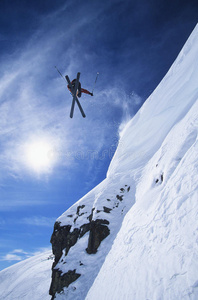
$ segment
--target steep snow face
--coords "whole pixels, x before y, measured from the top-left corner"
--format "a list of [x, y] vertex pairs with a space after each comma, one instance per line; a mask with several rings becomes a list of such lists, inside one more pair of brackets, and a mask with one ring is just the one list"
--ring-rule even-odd
[[[196, 275], [196, 238], [197, 222], [196, 218], [197, 208], [195, 200], [197, 196], [197, 112], [198, 86], [197, 82], [198, 74], [198, 27], [196, 27], [177, 59], [165, 77], [137, 114], [127, 125], [120, 140], [119, 145], [108, 171], [107, 178], [99, 185], [74, 205], [59, 218], [52, 237], [52, 243], [55, 256], [51, 289], [52, 299], [85, 299], [89, 300], [96, 299], [100, 300], [123, 299], [143, 300], [148, 299], [178, 299], [192, 295], [196, 295], [197, 280]], [[62, 231], [66, 232], [65, 237], [60, 235]], [[56, 246], [63, 245], [60, 250]], [[192, 253], [190, 260], [188, 255]], [[99, 236], [103, 237], [98, 241]]]
[[196, 27], [177, 59], [163, 80], [135, 117], [129, 122], [123, 133], [120, 144], [109, 168], [108, 176], [131, 173], [131, 177], [136, 183], [135, 203], [125, 217], [122, 226], [106, 259], [85, 300], [116, 300], [125, 299], [142, 300], [149, 299], [156, 300], [161, 299], [166, 300], [189, 299], [194, 300], [198, 299], [198, 150], [198, 62], [198, 27]]
[[157, 88], [147, 100], [132, 120], [128, 123], [123, 132], [115, 155], [111, 162], [108, 173], [108, 176], [129, 172], [129, 162], [132, 169], [141, 167], [149, 160], [160, 146], [168, 133], [175, 124], [181, 120], [197, 99], [198, 89], [197, 79], [198, 71], [198, 62], [197, 58], [198, 44], [198, 26], [197, 26], [184, 46], [175, 62]]
[[0, 299], [5, 300], [41, 300], [50, 300], [49, 292], [49, 288], [51, 277], [51, 271], [52, 259], [53, 259], [51, 251], [48, 251], [25, 260], [5, 269], [0, 272]]

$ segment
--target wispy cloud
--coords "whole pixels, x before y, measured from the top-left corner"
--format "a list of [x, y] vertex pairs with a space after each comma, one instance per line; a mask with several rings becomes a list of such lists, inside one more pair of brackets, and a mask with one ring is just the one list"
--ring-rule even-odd
[[27, 225], [35, 226], [39, 226], [39, 227], [41, 226], [53, 228], [53, 225], [56, 220], [56, 218], [50, 217], [52, 218], [41, 216], [34, 216], [30, 217], [27, 217], [22, 219], [20, 222]]
[[8, 253], [2, 257], [1, 258], [0, 260], [3, 261], [20, 261], [25, 259], [31, 256], [26, 252], [21, 249], [14, 249], [14, 250]]
[[14, 253], [27, 254], [29, 253], [26, 252], [22, 249], [15, 249], [11, 252]]
[[[50, 252], [51, 253], [52, 252], [51, 247], [41, 247], [38, 249], [34, 252], [33, 251], [33, 256], [40, 254], [44, 252]], [[52, 254], [48, 257], [51, 258], [52, 258], [53, 255]]]
[[[23, 207], [39, 206], [44, 205], [48, 205], [51, 203], [49, 199], [46, 202], [45, 198], [44, 200], [40, 199], [35, 199], [30, 197], [24, 198], [22, 194], [23, 193], [16, 194], [19, 192], [15, 192], [15, 197], [10, 197], [13, 195], [5, 195], [4, 198], [2, 194], [1, 196], [0, 207], [0, 211], [2, 212], [6, 212], [15, 210], [19, 210]], [[2, 220], [1, 224], [3, 225], [4, 220]], [[23, 199], [18, 199], [21, 197]]]
[[8, 262], [13, 261], [19, 261], [23, 260], [23, 257], [20, 256], [15, 254], [9, 253], [10, 254], [6, 254], [4, 257], [3, 256], [1, 260], [4, 261], [10, 261]]
[[[17, 178], [22, 178], [27, 175], [36, 175], [28, 168], [25, 160], [24, 145], [30, 144], [32, 140], [48, 138], [53, 147], [52, 152], [57, 155], [55, 164], [46, 169], [46, 173], [39, 178], [45, 178], [60, 167], [65, 168], [69, 172], [79, 166], [78, 151], [80, 150], [86, 158], [90, 151], [100, 153], [105, 150], [111, 148], [115, 138], [119, 138], [117, 132], [120, 126], [133, 115], [137, 105], [135, 98], [125, 93], [123, 88], [123, 81], [115, 78], [111, 64], [106, 67], [110, 52], [107, 56], [102, 44], [93, 47], [97, 39], [104, 40], [99, 31], [97, 37], [93, 36], [92, 28], [99, 26], [104, 34], [106, 26], [102, 27], [102, 19], [108, 22], [104, 13], [113, 4], [102, 5], [99, 0], [90, 9], [90, 3], [85, 3], [72, 17], [65, 18], [65, 13], [74, 6], [71, 0], [63, 7], [45, 17], [45, 22], [40, 18], [40, 27], [26, 43], [24, 47], [19, 49], [1, 65], [3, 70], [0, 80], [0, 137], [1, 141], [0, 152], [1, 173], [0, 179], [6, 176], [13, 176]], [[72, 79], [80, 69], [82, 71], [81, 80], [83, 87], [91, 89], [94, 83], [94, 77], [97, 71], [101, 71], [97, 84], [94, 97], [81, 97], [81, 103], [88, 117], [83, 120], [77, 107], [76, 107], [73, 121], [69, 117], [71, 97], [67, 90], [66, 84], [54, 68], [56, 64], [64, 75], [68, 73]], [[87, 169], [91, 172], [94, 160], [86, 160]], [[93, 37], [90, 41], [90, 32]]]
[[51, 250], [51, 248], [49, 247], [41, 247], [43, 248], [38, 248], [36, 251], [32, 252], [27, 252], [22, 249], [15, 249], [4, 255], [5, 256], [0, 257], [0, 261], [6, 261], [10, 262], [15, 261], [21, 261], [34, 256], [45, 252], [49, 252], [49, 254], [48, 259], [52, 259], [52, 253], [50, 256]]
[[[52, 142], [56, 147], [56, 152], [62, 149], [72, 151], [79, 146], [83, 147], [86, 143], [86, 139], [83, 141], [81, 133], [76, 127], [81, 126], [81, 120], [79, 120], [78, 112], [75, 112], [75, 124], [71, 124], [69, 117], [69, 111], [71, 99], [69, 94], [66, 90], [66, 84], [61, 81], [53, 68], [53, 63], [48, 67], [45, 59], [46, 53], [50, 62], [53, 54], [52, 48], [48, 54], [48, 45], [42, 43], [33, 48], [29, 48], [17, 58], [9, 63], [6, 68], [13, 70], [11, 74], [5, 73], [0, 80], [0, 91], [1, 97], [0, 112], [1, 116], [0, 125], [0, 133], [1, 143], [0, 154], [1, 168], [7, 170], [11, 173], [19, 175], [24, 169], [22, 147], [25, 142], [32, 139], [32, 136], [39, 138], [47, 135]], [[69, 58], [69, 69], [73, 63], [72, 54], [66, 55]], [[89, 127], [84, 127], [85, 132], [84, 137], [88, 136]], [[76, 142], [72, 141], [72, 133], [75, 129]], [[53, 37], [49, 45], [54, 45], [57, 38]], [[65, 51], [70, 52], [71, 50]]]

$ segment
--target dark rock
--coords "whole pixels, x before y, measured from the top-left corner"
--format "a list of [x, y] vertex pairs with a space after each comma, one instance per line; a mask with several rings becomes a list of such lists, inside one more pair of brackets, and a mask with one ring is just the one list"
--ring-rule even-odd
[[81, 208], [82, 210], [85, 206], [86, 205], [81, 205], [77, 207], [77, 212], [75, 213], [79, 216], [83, 215], [84, 213], [79, 214]]
[[80, 229], [76, 228], [71, 232], [70, 231], [71, 227], [70, 225], [64, 226], [60, 226], [60, 222], [56, 222], [54, 226], [54, 231], [51, 238], [50, 242], [52, 243], [52, 250], [55, 257], [54, 262], [52, 266], [52, 278], [51, 285], [49, 293], [52, 295], [52, 299], [54, 299], [56, 291], [58, 293], [64, 289], [62, 288], [69, 286], [69, 284], [76, 280], [80, 275], [80, 274], [75, 273], [75, 269], [74, 271], [70, 271], [64, 274], [60, 271], [55, 268], [61, 257], [64, 249], [65, 253], [65, 257], [68, 253], [70, 248], [75, 245], [78, 239], [79, 238], [83, 236], [86, 232], [90, 230], [90, 222], [89, 224], [85, 224], [80, 227]]
[[75, 223], [78, 218], [78, 216], [76, 216], [76, 218], [74, 220], [74, 225]]
[[163, 173], [162, 173], [159, 178], [158, 177], [155, 181], [155, 183], [160, 183], [160, 185], [163, 181]]
[[123, 201], [123, 195], [119, 196], [121, 195], [116, 195], [116, 197], [119, 201]]
[[161, 179], [161, 184], [163, 181], [163, 172], [160, 177]]
[[50, 241], [52, 245], [52, 251], [55, 257], [55, 262], [54, 260], [53, 268], [55, 267], [62, 255], [62, 252], [65, 248], [65, 254], [66, 256], [68, 252], [71, 247], [76, 243], [81, 231], [81, 229], [76, 228], [71, 232], [70, 233], [71, 226], [69, 225], [64, 226], [60, 226], [60, 222], [56, 222], [54, 226], [54, 231], [51, 237], [51, 239]]
[[130, 190], [130, 185], [127, 189], [127, 192], [131, 191]]
[[109, 212], [113, 209], [103, 206], [103, 209], [105, 213], [111, 213]]
[[120, 190], [123, 194], [125, 191], [125, 189], [124, 188], [120, 188]]
[[79, 238], [80, 238], [86, 233], [90, 230], [90, 223], [85, 223], [87, 224], [83, 224], [80, 228]]
[[118, 207], [120, 202], [118, 201], [114, 204], [116, 205], [112, 208], [114, 209]]
[[68, 215], [66, 216], [72, 218], [73, 217], [72, 213], [71, 215]]
[[110, 223], [106, 220], [102, 220], [98, 219], [94, 221], [91, 221], [90, 226], [91, 224], [90, 230], [88, 244], [88, 246], [86, 250], [88, 254], [94, 254], [96, 253], [99, 246], [103, 239], [105, 239], [110, 233], [109, 227], [104, 224], [108, 224]]
[[68, 287], [71, 283], [78, 279], [81, 275], [81, 274], [76, 273], [76, 270], [70, 270], [66, 273], [63, 274], [62, 272], [57, 269], [54, 269], [53, 271], [52, 278], [52, 282], [50, 288], [49, 294], [52, 296], [51, 300], [55, 299], [55, 294], [60, 292], [63, 291], [64, 287]]
[[76, 228], [73, 231], [68, 234], [66, 240], [67, 240], [66, 244], [65, 255], [67, 255], [67, 252], [68, 254], [70, 248], [75, 245], [78, 239], [80, 233], [80, 229]]
[[[52, 278], [50, 290], [49, 292], [52, 297], [52, 300], [55, 299], [55, 294], [61, 292], [64, 287], [68, 287], [71, 283], [78, 279], [81, 275], [76, 273], [76, 270], [71, 271], [71, 270], [64, 274], [60, 270], [56, 268], [57, 263], [61, 260], [61, 262], [65, 264], [64, 259], [61, 259], [64, 250], [66, 257], [72, 245], [73, 247], [79, 239], [84, 236], [85, 233], [89, 232], [88, 245], [86, 250], [88, 254], [96, 253], [100, 243], [111, 233], [107, 225], [110, 223], [106, 220], [101, 219], [93, 220], [93, 213], [96, 208], [93, 208], [89, 217], [88, 216], [89, 222], [71, 231], [71, 225], [61, 226], [61, 222], [56, 222], [54, 226], [54, 230], [50, 241], [52, 244], [52, 250], [55, 257], [52, 267]], [[110, 209], [104, 206], [104, 210], [109, 211]], [[83, 264], [81, 261], [80, 263], [81, 267]], [[78, 215], [79, 213], [80, 207], [78, 211]]]
[[93, 217], [93, 213], [95, 209], [96, 208], [92, 208], [91, 213], [87, 218], [90, 222], [92, 221]]
[[67, 246], [67, 237], [69, 234], [71, 227], [70, 225], [64, 226], [60, 226], [60, 224], [59, 222], [55, 222], [54, 227], [54, 231], [51, 237], [50, 243], [51, 241], [52, 245], [52, 251], [55, 257], [54, 265], [53, 267], [57, 264], [62, 255], [62, 250], [66, 248]]

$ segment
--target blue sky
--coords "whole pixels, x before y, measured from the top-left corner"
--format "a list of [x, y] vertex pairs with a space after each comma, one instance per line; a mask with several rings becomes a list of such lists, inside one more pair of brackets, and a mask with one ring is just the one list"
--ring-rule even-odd
[[[86, 193], [104, 179], [110, 162], [117, 145], [120, 131], [124, 125], [137, 111], [159, 83], [169, 69], [197, 22], [198, 8], [197, 1], [166, 1], [162, 0], [88, 1], [49, 1], [1, 0], [0, 5], [0, 161], [1, 166], [0, 179], [0, 270], [49, 247], [54, 222], [61, 214]], [[68, 91], [66, 84], [53, 66], [57, 66], [63, 75], [68, 74], [72, 80], [80, 70], [82, 87], [92, 90], [97, 72], [100, 72], [93, 97], [83, 95], [80, 101], [87, 116], [84, 120], [75, 106], [74, 118], [70, 119], [71, 96]]]

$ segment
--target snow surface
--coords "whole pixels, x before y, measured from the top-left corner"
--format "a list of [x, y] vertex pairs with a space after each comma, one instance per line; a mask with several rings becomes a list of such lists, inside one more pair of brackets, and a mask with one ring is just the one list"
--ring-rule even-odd
[[[60, 294], [56, 295], [56, 299], [79, 300], [178, 300], [198, 300], [198, 145], [197, 141], [198, 121], [198, 25], [194, 30], [175, 62], [160, 84], [135, 116], [127, 125], [122, 133], [118, 148], [110, 165], [106, 179], [75, 204], [61, 216], [57, 220], [63, 225], [71, 225], [73, 229], [85, 224], [93, 208], [93, 219], [105, 219], [109, 221], [109, 228], [111, 233], [101, 244], [96, 254], [87, 254], [85, 250], [88, 242], [88, 232], [69, 250], [67, 257], [63, 254], [56, 267], [63, 272], [74, 269], [82, 275]], [[50, 254], [44, 253], [13, 266], [0, 272], [0, 299], [12, 300], [17, 299], [29, 299], [33, 300], [50, 299], [48, 293], [50, 282], [52, 261], [47, 259]], [[104, 207], [111, 209], [110, 213], [105, 212]], [[119, 200], [117, 196], [123, 196], [123, 201]]]
[[197, 138], [198, 128], [198, 25], [184, 47], [176, 61], [158, 87], [133, 119], [129, 122], [124, 131], [118, 148], [109, 168], [108, 176], [120, 176], [130, 174], [131, 181], [135, 181], [136, 190], [135, 197], [135, 203], [127, 214], [111, 249], [98, 275], [85, 300], [119, 300], [123, 299], [144, 300], [170, 300], [185, 299], [198, 300], [198, 142]]
[[48, 251], [43, 253], [42, 253], [25, 260], [5, 269], [0, 272], [0, 299], [3, 300], [48, 300], [52, 298], [49, 295], [49, 288], [51, 280], [52, 252]]

